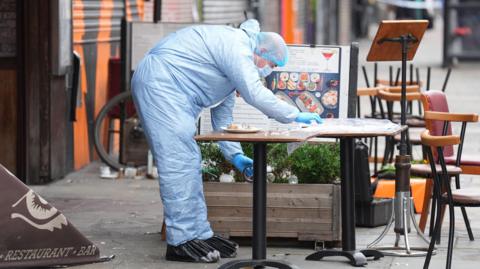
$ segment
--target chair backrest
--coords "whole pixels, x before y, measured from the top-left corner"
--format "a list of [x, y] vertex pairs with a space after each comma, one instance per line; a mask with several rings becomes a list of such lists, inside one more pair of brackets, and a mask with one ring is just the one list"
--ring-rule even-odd
[[[393, 106], [394, 102], [398, 102], [398, 104], [401, 100], [401, 93], [399, 92], [400, 88], [396, 87], [392, 87], [394, 91], [390, 91], [388, 87], [386, 89], [382, 89], [378, 90], [377, 97], [378, 97], [380, 101], [385, 101], [386, 103], [388, 119], [392, 121], [393, 121]], [[418, 86], [410, 86], [407, 88], [406, 97], [406, 101], [408, 102], [412, 101], [416, 101], [420, 102], [421, 98], [421, 94], [419, 90]]]
[[[406, 91], [407, 95], [409, 93], [421, 92], [420, 87], [417, 85], [407, 85], [406, 87]], [[401, 93], [402, 91], [402, 86], [387, 86], [389, 87], [385, 87], [385, 89], [387, 92], [394, 93]]]
[[[446, 96], [443, 92], [431, 90], [423, 93], [422, 96], [422, 100], [424, 111], [449, 112], [448, 102]], [[425, 124], [431, 135], [438, 136], [443, 135], [444, 122], [436, 120], [426, 120]], [[448, 145], [443, 148], [443, 153], [445, 157], [449, 157], [454, 155], [454, 149], [452, 145]], [[449, 124], [446, 135], [451, 135], [452, 133], [451, 124]], [[434, 152], [435, 157], [437, 152]]]
[[[451, 203], [452, 193], [450, 183], [450, 177], [448, 174], [446, 164], [444, 157], [444, 153], [443, 149], [447, 148], [447, 147], [460, 144], [461, 140], [460, 136], [456, 135], [442, 136], [443, 135], [435, 136], [431, 135], [427, 129], [421, 135], [421, 140], [423, 145], [426, 146], [426, 151], [430, 165], [432, 173], [432, 178], [435, 186], [434, 190], [436, 194], [436, 197], [441, 197], [443, 191], [445, 189]], [[436, 160], [437, 158], [441, 168], [440, 172], [437, 169]], [[433, 148], [437, 153], [437, 157], [434, 157], [433, 152]]]

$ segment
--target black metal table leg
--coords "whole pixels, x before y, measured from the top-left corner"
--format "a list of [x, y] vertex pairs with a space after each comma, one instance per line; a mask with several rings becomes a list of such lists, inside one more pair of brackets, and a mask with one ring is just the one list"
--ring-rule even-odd
[[282, 269], [295, 269], [297, 267], [288, 263], [289, 262], [274, 260], [266, 260], [266, 202], [267, 198], [266, 169], [267, 165], [266, 158], [266, 142], [259, 142], [254, 144], [254, 161], [253, 204], [252, 228], [253, 232], [252, 237], [252, 259], [237, 260], [231, 261], [220, 266], [219, 269], [233, 269], [249, 267], [270, 267]]
[[306, 257], [306, 260], [320, 260], [324, 257], [333, 256], [343, 256], [348, 258], [353, 266], [362, 266], [368, 263], [366, 257], [372, 257], [376, 260], [384, 256], [381, 252], [374, 250], [356, 250], [355, 233], [355, 215], [354, 170], [354, 137], [343, 137], [340, 139], [341, 163], [341, 194], [342, 228], [342, 250], [329, 249], [316, 252]]
[[266, 143], [254, 143], [254, 171], [253, 194], [253, 201], [252, 232], [253, 230], [252, 239], [252, 259], [266, 259], [266, 201], [267, 197], [266, 184]]

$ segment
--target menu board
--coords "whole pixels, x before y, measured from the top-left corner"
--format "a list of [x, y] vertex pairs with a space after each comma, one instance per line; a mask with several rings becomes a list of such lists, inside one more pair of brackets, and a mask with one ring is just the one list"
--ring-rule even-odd
[[301, 46], [289, 46], [289, 62], [283, 67], [279, 67], [275, 68], [271, 75], [266, 78], [267, 86], [277, 97], [292, 105], [297, 107], [301, 112], [310, 112], [319, 114], [323, 118], [338, 118], [340, 115], [340, 90], [342, 86], [341, 77], [341, 61], [342, 47], [322, 46], [311, 47]]

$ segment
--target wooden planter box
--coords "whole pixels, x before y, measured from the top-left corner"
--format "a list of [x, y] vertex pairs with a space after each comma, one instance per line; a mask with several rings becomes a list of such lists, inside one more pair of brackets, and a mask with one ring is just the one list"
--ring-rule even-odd
[[[341, 208], [340, 185], [334, 184], [268, 184], [267, 189], [267, 237], [279, 237], [296, 238], [302, 241], [341, 241]], [[253, 184], [247, 183], [228, 183], [204, 182], [204, 190], [208, 211], [208, 218], [214, 232], [228, 237], [233, 236], [252, 236], [252, 190]]]

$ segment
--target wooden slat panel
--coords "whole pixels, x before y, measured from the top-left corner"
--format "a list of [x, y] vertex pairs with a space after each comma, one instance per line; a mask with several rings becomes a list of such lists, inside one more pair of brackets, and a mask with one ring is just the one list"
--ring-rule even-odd
[[[276, 208], [268, 207], [267, 210], [267, 217], [272, 218], [302, 218], [306, 216], [311, 218], [328, 219], [332, 218], [332, 208], [321, 208], [317, 209], [305, 208], [288, 208], [280, 207]], [[228, 206], [208, 206], [208, 216], [213, 218], [214, 217], [242, 217], [251, 218], [252, 214], [252, 207], [238, 207], [232, 208]]]
[[[331, 231], [318, 231], [313, 233], [288, 231], [279, 232], [273, 231], [267, 231], [267, 237], [272, 238], [278, 237], [285, 238], [296, 238], [300, 241], [340, 241], [342, 238], [337, 238], [332, 235]], [[252, 237], [252, 230], [247, 231], [243, 231], [233, 230], [235, 231], [227, 230], [215, 230], [215, 233], [227, 238], [232, 237]]]
[[[296, 238], [300, 240], [308, 240], [331, 241], [340, 240], [340, 186], [331, 184], [268, 184], [267, 191], [267, 237], [279, 237]], [[252, 184], [244, 183], [204, 183], [204, 191], [208, 209], [209, 220], [213, 230], [226, 236], [251, 236], [252, 230]]]
[[[282, 219], [273, 219], [269, 218], [267, 221], [267, 231], [269, 230], [277, 232], [289, 232], [296, 231], [298, 234], [298, 231], [310, 233], [314, 233], [318, 231], [331, 231], [332, 226], [331, 223], [322, 223], [313, 219], [292, 219], [289, 221], [285, 221]], [[252, 223], [251, 219], [245, 218], [209, 218], [209, 222], [214, 228], [214, 230], [218, 229], [228, 231], [251, 231]]]
[[[281, 194], [276, 195], [267, 195], [267, 205], [270, 207], [287, 207], [314, 208], [331, 208], [332, 204], [332, 199], [327, 196], [321, 197], [320, 196], [314, 197], [310, 195], [303, 195], [303, 194], [284, 196], [283, 198]], [[251, 194], [241, 193], [224, 193], [224, 195], [218, 195], [212, 196], [211, 193], [205, 193], [205, 197], [208, 204], [212, 205], [229, 206], [252, 206], [252, 198]]]
[[[277, 193], [291, 193], [314, 194], [316, 195], [321, 194], [327, 194], [331, 193], [331, 189], [326, 188], [327, 184], [298, 184], [294, 185], [290, 184], [268, 184], [267, 186], [268, 194]], [[247, 183], [230, 183], [228, 184], [212, 182], [204, 182], [204, 187], [205, 191], [214, 192], [232, 192], [236, 193], [243, 192], [252, 194], [253, 189], [253, 184]], [[334, 186], [328, 185], [332, 188]]]

